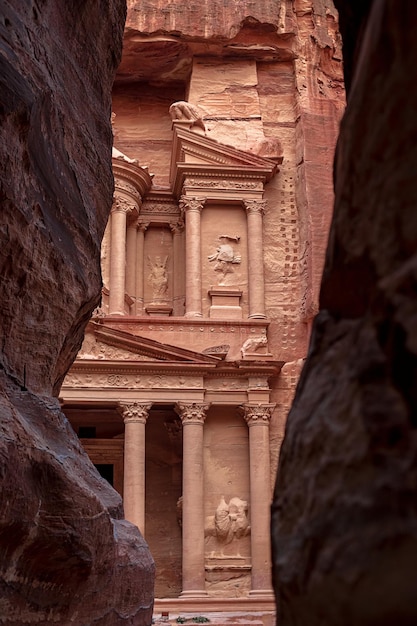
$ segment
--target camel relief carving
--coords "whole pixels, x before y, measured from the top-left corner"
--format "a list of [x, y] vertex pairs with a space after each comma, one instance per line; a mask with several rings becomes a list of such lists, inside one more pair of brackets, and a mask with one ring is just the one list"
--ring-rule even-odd
[[248, 511], [248, 502], [238, 497], [231, 498], [228, 504], [222, 495], [214, 516], [210, 516], [206, 518], [205, 536], [207, 541], [214, 537], [221, 546], [225, 546], [250, 534], [250, 527], [247, 515]]

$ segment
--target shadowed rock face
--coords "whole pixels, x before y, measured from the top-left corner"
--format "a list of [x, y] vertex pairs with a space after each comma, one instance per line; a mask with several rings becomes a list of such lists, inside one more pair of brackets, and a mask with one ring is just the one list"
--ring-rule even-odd
[[[415, 83], [417, 43], [409, 25], [417, 22], [417, 4], [403, 3], [400, 10], [395, 0], [374, 1], [368, 17], [358, 3], [336, 2], [342, 13], [342, 34], [345, 38], [347, 66], [353, 71], [346, 114], [342, 123], [336, 161], [335, 209], [321, 291], [321, 311], [316, 319], [310, 350], [288, 421], [282, 450], [273, 506], [274, 573], [281, 626], [366, 625], [411, 625], [417, 623], [417, 438], [416, 434], [417, 414], [417, 261], [417, 183], [417, 91]], [[360, 36], [360, 50], [355, 52], [355, 37]]]
[[53, 397], [57, 391], [80, 346], [86, 322], [100, 298], [101, 281], [99, 263], [100, 242], [111, 205], [113, 186], [111, 167], [110, 90], [120, 56], [126, 4], [120, 0], [97, 3], [90, 1], [41, 2], [2, 0], [0, 22], [0, 191], [1, 213], [0, 236], [0, 487], [2, 508], [0, 516], [0, 622], [10, 624], [150, 624], [152, 609], [153, 563], [146, 545], [136, 528], [124, 521], [120, 497], [97, 475]]

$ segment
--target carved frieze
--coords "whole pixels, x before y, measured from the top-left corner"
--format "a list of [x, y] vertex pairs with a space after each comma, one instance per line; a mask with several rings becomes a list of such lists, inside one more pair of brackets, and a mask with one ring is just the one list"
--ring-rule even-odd
[[70, 388], [114, 388], [137, 389], [194, 389], [202, 387], [202, 379], [198, 377], [187, 377], [175, 375], [171, 376], [161, 375], [141, 375], [114, 373], [102, 374], [95, 373], [91, 374], [72, 373], [71, 371], [64, 380], [63, 387]]
[[185, 187], [205, 188], [212, 189], [225, 189], [229, 190], [234, 189], [239, 189], [256, 190], [263, 191], [263, 185], [262, 181], [251, 181], [235, 179], [222, 179], [222, 180], [210, 178], [187, 178], [185, 182]]

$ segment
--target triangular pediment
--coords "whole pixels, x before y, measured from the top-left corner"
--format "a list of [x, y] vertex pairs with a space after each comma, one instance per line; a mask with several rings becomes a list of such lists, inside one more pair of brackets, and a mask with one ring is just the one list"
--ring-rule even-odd
[[147, 338], [134, 335], [128, 332], [114, 329], [91, 321], [86, 330], [84, 341], [76, 360], [146, 361], [151, 362], [160, 361], [190, 363], [217, 363], [221, 358], [166, 344]]
[[221, 143], [213, 139], [174, 124], [174, 132], [172, 150], [170, 179], [175, 195], [181, 185], [187, 172], [194, 174], [207, 172], [213, 177], [238, 173], [241, 175], [256, 176], [264, 182], [268, 182], [277, 171], [278, 164], [282, 159], [271, 159], [258, 156]]

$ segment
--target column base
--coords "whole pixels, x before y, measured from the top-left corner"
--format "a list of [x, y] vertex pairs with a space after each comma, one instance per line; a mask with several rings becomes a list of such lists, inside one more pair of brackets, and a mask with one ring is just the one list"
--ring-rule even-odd
[[248, 316], [248, 319], [267, 319], [267, 317], [265, 314], [261, 313], [253, 313]]
[[184, 317], [187, 318], [202, 318], [203, 316], [201, 312], [196, 312], [190, 311], [192, 312], [186, 312]]
[[179, 597], [182, 598], [187, 599], [187, 598], [191, 599], [196, 598], [203, 598], [208, 597], [208, 593], [204, 590], [191, 590], [187, 591], [182, 591]]

